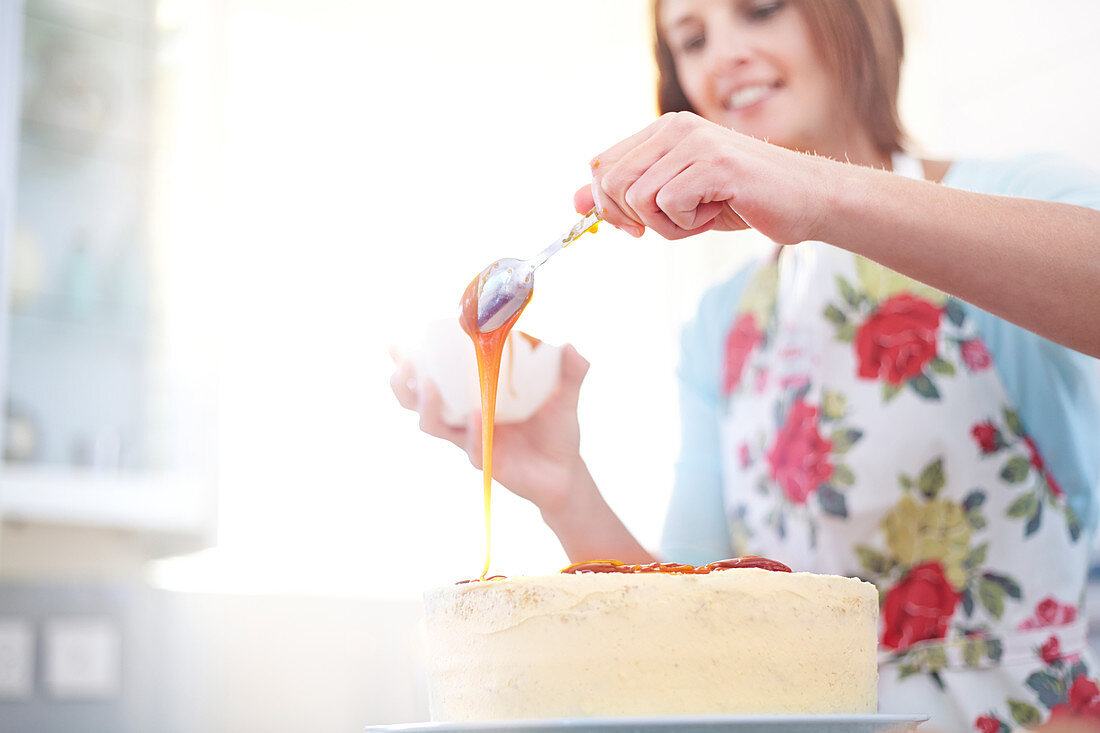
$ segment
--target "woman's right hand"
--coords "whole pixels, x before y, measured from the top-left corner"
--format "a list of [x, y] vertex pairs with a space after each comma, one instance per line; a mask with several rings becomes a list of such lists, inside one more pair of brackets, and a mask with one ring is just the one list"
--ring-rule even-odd
[[671, 241], [711, 230], [739, 230], [751, 227], [781, 245], [820, 239], [828, 212], [832, 183], [850, 171], [850, 166], [823, 158], [795, 152], [734, 131], [689, 112], [665, 113], [644, 129], [599, 154], [591, 163], [592, 182], [575, 193], [574, 204], [579, 213], [596, 207], [606, 222], [639, 237], [648, 227]]
[[[544, 513], [553, 513], [570, 501], [572, 488], [580, 484], [579, 478], [587, 474], [580, 454], [579, 422], [577, 415], [580, 388], [590, 364], [569, 344], [562, 348], [561, 376], [557, 385], [543, 405], [527, 421], [510, 424], [497, 424], [494, 429], [493, 454], [493, 478], [514, 493], [533, 502]], [[401, 406], [419, 413], [421, 430], [431, 435], [448, 440], [464, 450], [475, 468], [482, 468], [482, 429], [480, 412], [470, 415], [465, 427], [455, 427], [443, 422], [441, 397], [435, 385], [427, 380], [418, 380], [412, 362], [406, 359], [396, 358], [397, 366], [391, 378], [391, 387]]]

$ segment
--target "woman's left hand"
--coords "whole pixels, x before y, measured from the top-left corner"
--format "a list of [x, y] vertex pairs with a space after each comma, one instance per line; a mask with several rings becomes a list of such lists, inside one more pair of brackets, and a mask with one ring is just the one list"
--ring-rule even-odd
[[787, 150], [716, 125], [693, 113], [666, 113], [651, 125], [596, 156], [591, 163], [592, 184], [578, 191], [573, 202], [581, 213], [597, 206], [604, 220], [639, 237], [647, 226], [668, 239], [680, 239], [712, 229], [734, 230], [752, 227], [779, 244], [791, 244], [816, 238], [828, 207], [828, 180], [836, 165], [831, 161]]

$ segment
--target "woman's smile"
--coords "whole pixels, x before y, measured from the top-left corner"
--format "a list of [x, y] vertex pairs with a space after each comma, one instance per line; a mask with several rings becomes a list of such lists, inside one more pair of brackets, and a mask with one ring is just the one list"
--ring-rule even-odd
[[666, 0], [661, 6], [661, 22], [675, 61], [677, 78], [694, 111], [707, 119], [737, 131], [787, 147], [843, 155], [845, 120], [851, 117], [848, 105], [837, 105], [840, 86], [822, 60], [801, 11], [793, 4], [747, 0]]
[[726, 95], [721, 103], [724, 110], [730, 112], [741, 113], [756, 109], [782, 89], [783, 85], [780, 81], [766, 83], [751, 83], [739, 85]]

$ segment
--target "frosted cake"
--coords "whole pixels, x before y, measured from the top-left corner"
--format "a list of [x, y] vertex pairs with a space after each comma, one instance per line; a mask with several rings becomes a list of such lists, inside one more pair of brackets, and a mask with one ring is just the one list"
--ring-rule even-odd
[[857, 579], [800, 572], [762, 558], [739, 558], [698, 568], [667, 564], [633, 566], [604, 562], [579, 564], [553, 576], [474, 581], [432, 591], [425, 595], [431, 717], [437, 721], [663, 715], [876, 713], [877, 706], [876, 640], [878, 600], [876, 587]]

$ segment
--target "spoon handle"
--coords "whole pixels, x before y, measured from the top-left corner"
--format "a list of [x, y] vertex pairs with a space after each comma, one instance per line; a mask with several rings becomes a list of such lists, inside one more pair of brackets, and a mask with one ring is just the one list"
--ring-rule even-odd
[[546, 262], [551, 256], [570, 244], [598, 223], [602, 219], [594, 207], [588, 214], [574, 225], [568, 233], [556, 240], [549, 246], [527, 262], [532, 271]]

